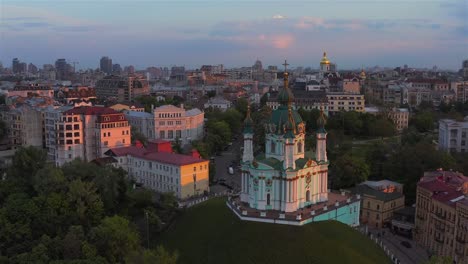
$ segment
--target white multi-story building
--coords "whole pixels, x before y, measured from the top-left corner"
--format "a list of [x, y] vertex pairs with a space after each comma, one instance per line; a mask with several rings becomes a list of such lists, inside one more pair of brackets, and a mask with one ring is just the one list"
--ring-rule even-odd
[[146, 187], [159, 192], [173, 192], [178, 199], [183, 199], [209, 192], [209, 161], [201, 159], [197, 151], [191, 153], [193, 155], [185, 155], [172, 153], [171, 142], [162, 140], [149, 141], [146, 147], [139, 145], [111, 149], [105, 154], [115, 159], [115, 165], [122, 168], [127, 171], [129, 176], [138, 183]]
[[457, 152], [468, 152], [468, 115], [463, 121], [459, 122], [452, 119], [443, 119], [439, 120], [439, 149], [448, 151]]
[[171, 105], [164, 105], [153, 110], [153, 113], [148, 113], [129, 111], [125, 111], [125, 113], [132, 127], [133, 127], [149, 139], [161, 139], [173, 141], [174, 140], [179, 139], [183, 145], [190, 143], [193, 140], [197, 140], [203, 138], [204, 126], [204, 113], [198, 109], [185, 110], [183, 107], [178, 107]]
[[225, 111], [229, 108], [231, 107], [231, 102], [220, 97], [216, 97], [209, 99], [209, 101], [208, 102], [204, 104], [204, 108], [207, 109], [211, 107], [213, 109], [217, 109], [224, 112]]

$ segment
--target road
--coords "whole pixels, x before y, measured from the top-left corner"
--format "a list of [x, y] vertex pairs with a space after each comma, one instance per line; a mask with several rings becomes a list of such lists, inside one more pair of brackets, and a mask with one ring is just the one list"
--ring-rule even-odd
[[[215, 156], [215, 161], [216, 172], [214, 180], [219, 182], [220, 180], [224, 179], [227, 184], [233, 187], [234, 191], [240, 191], [241, 181], [241, 173], [239, 168], [237, 167], [240, 163], [240, 149], [242, 145], [242, 135], [225, 151], [221, 152], [221, 156]], [[215, 192], [216, 193], [221, 192], [227, 189], [226, 187], [218, 184], [210, 187], [211, 192]], [[235, 162], [236, 166], [234, 166], [234, 175], [230, 175], [228, 172], [228, 166], [233, 162]]]
[[[375, 235], [380, 232], [380, 238], [385, 246], [399, 259], [401, 264], [417, 264], [424, 263], [429, 260], [426, 250], [408, 238], [397, 235], [392, 234], [388, 229], [369, 229], [370, 232]], [[401, 241], [406, 241], [411, 244], [411, 248], [407, 248], [401, 245]]]

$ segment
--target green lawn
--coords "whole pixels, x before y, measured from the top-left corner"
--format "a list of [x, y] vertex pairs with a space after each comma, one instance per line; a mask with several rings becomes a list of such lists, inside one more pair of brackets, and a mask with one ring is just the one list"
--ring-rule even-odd
[[189, 209], [181, 215], [174, 225], [161, 236], [161, 243], [170, 250], [178, 250], [180, 254], [179, 263], [287, 263], [319, 263], [330, 264], [334, 263], [385, 264], [390, 262], [382, 250], [366, 237], [346, 225], [333, 221], [314, 223], [300, 227], [241, 221], [225, 206], [225, 199], [220, 198], [211, 200]]

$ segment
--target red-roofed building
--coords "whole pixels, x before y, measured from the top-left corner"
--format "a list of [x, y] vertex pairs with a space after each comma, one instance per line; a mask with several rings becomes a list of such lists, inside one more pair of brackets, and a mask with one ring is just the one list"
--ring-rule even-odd
[[414, 237], [417, 242], [427, 248], [435, 255], [450, 256], [458, 263], [468, 263], [468, 178], [461, 173], [449, 171], [438, 170], [433, 172], [426, 172], [418, 184], [417, 188], [416, 211]]
[[80, 158], [86, 161], [91, 161], [97, 158], [104, 157], [104, 152], [112, 148], [129, 146], [131, 144], [130, 133], [130, 127], [123, 113], [120, 113], [112, 109], [103, 107], [75, 107], [62, 113], [55, 124], [55, 140], [48, 148], [54, 149], [49, 151], [54, 153], [54, 161], [58, 167], [77, 158]]
[[193, 152], [189, 155], [177, 154], [172, 152], [171, 142], [163, 140], [155, 140], [148, 143], [147, 148], [140, 145], [109, 149], [105, 154], [116, 159], [115, 165], [122, 168], [128, 172], [129, 177], [146, 187], [159, 192], [172, 192], [180, 199], [185, 199], [194, 196], [203, 194], [209, 191], [209, 161], [200, 158], [198, 152]]

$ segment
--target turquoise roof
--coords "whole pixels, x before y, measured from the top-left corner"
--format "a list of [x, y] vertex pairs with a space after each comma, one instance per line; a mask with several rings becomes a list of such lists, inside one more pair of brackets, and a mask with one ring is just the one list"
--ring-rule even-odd
[[[289, 113], [288, 106], [281, 105], [279, 108], [273, 111], [270, 118], [269, 123], [275, 125], [277, 134], [284, 134], [285, 132], [285, 126], [288, 124], [289, 120]], [[297, 125], [304, 121], [296, 110], [291, 110], [294, 123], [295, 124], [297, 130]]]

